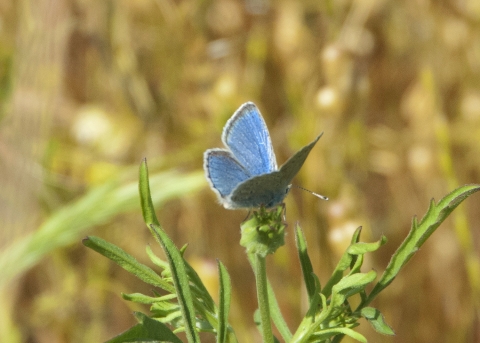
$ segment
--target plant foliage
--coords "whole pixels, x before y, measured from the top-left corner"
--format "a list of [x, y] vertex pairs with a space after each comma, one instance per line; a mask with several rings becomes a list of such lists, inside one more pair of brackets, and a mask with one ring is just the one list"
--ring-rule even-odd
[[[246, 245], [248, 256], [257, 277], [257, 290], [263, 294], [259, 299], [260, 311], [255, 315], [265, 341], [279, 341], [271, 335], [270, 318], [285, 342], [297, 343], [316, 342], [340, 342], [345, 335], [361, 342], [367, 342], [366, 338], [355, 330], [361, 318], [365, 318], [377, 332], [384, 335], [394, 335], [393, 329], [387, 324], [383, 315], [378, 309], [368, 306], [376, 296], [392, 282], [404, 266], [428, 238], [460, 203], [472, 194], [480, 190], [480, 185], [466, 185], [455, 190], [436, 203], [432, 200], [425, 216], [419, 222], [414, 217], [409, 234], [394, 254], [386, 269], [375, 284], [377, 273], [373, 270], [362, 272], [362, 266], [365, 254], [375, 252], [387, 242], [383, 235], [378, 241], [370, 243], [360, 242], [361, 226], [356, 230], [348, 247], [335, 268], [330, 278], [322, 289], [318, 276], [314, 274], [304, 234], [298, 225], [295, 229], [296, 245], [309, 302], [309, 309], [293, 334], [285, 323], [271, 286], [265, 276], [265, 257], [276, 250], [283, 241], [284, 226], [282, 222], [283, 205], [271, 210], [261, 209], [242, 225], [242, 231], [253, 237], [259, 234], [256, 238], [261, 246]], [[230, 277], [224, 265], [218, 261], [220, 291], [218, 307], [196, 272], [183, 257], [184, 249], [178, 249], [162, 228], [156, 217], [151, 198], [146, 161], [142, 162], [140, 169], [140, 181], [139, 185], [141, 204], [144, 220], [152, 234], [161, 246], [167, 258], [166, 262], [155, 255], [149, 247], [147, 253], [155, 265], [161, 269], [161, 274], [142, 264], [120, 248], [97, 237], [88, 237], [82, 242], [88, 247], [107, 257], [140, 279], [156, 288], [151, 296], [136, 293], [122, 295], [125, 300], [150, 305], [151, 316], [135, 312], [138, 324], [107, 342], [112, 343], [152, 341], [181, 342], [176, 333], [185, 332], [188, 342], [200, 342], [199, 332], [212, 332], [219, 343], [237, 342], [234, 331], [228, 321], [231, 293]], [[352, 307], [356, 296], [358, 306]]]

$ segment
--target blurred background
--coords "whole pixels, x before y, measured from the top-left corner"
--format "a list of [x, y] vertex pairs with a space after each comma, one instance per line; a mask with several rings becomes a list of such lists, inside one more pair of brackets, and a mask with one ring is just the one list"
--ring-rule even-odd
[[[294, 183], [329, 197], [328, 203], [294, 187], [286, 199], [289, 228], [286, 245], [268, 260], [270, 277], [288, 324], [293, 331], [306, 311], [306, 299], [291, 231], [297, 220], [305, 232], [315, 270], [324, 284], [357, 227], [363, 226], [362, 240], [373, 241], [386, 234], [390, 242], [367, 259], [364, 270], [383, 271], [390, 257], [407, 234], [413, 215], [423, 216], [432, 197], [438, 200], [459, 185], [480, 182], [480, 2], [476, 0], [339, 0], [333, 1], [195, 0], [1, 0], [0, 9], [0, 342], [101, 342], [136, 324], [131, 311], [149, 309], [122, 300], [120, 293], [151, 292], [151, 288], [80, 243], [86, 235], [96, 235], [114, 243], [151, 267], [144, 248], [150, 244], [158, 254], [162, 253], [142, 222], [137, 191], [137, 173], [141, 158], [148, 157], [155, 205], [160, 222], [179, 247], [189, 242], [186, 256], [215, 295], [217, 257], [229, 269], [234, 289], [230, 319], [242, 343], [261, 341], [251, 318], [256, 307], [254, 278], [240, 243], [239, 225], [248, 212], [223, 210], [204, 178], [201, 161], [206, 148], [221, 147], [221, 131], [226, 121], [244, 101], [254, 101], [261, 110], [269, 128], [279, 165], [323, 130], [324, 134], [310, 155]], [[398, 335], [389, 338], [378, 335], [364, 321], [358, 329], [372, 342], [480, 342], [480, 249], [480, 195], [473, 195], [438, 229], [375, 304]]]

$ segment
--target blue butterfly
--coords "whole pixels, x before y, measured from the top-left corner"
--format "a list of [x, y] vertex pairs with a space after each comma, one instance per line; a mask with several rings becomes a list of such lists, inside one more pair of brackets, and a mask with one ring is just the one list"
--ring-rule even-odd
[[222, 132], [222, 140], [227, 149], [208, 149], [204, 154], [204, 168], [208, 182], [226, 209], [255, 208], [262, 206], [269, 208], [281, 203], [290, 189], [292, 180], [302, 166], [308, 155], [323, 133], [318, 136], [315, 140], [295, 153], [289, 160], [278, 169], [268, 129], [255, 103], [247, 102], [240, 107], [227, 122]]

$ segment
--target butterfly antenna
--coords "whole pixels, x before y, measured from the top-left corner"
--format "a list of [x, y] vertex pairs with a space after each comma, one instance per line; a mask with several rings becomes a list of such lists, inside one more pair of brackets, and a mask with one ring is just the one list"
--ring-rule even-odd
[[330, 199], [327, 197], [322, 195], [309, 190], [297, 185], [293, 184], [292, 185], [292, 186], [296, 186], [295, 187], [303, 190], [308, 192], [317, 197], [323, 200], [329, 201], [328, 200]]

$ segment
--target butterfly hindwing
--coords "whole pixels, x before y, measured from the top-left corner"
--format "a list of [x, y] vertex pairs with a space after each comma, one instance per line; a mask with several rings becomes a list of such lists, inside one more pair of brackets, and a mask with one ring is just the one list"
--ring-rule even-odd
[[229, 198], [229, 202], [231, 203], [231, 208], [257, 208], [263, 205], [269, 208], [282, 202], [288, 191], [289, 185], [284, 182], [279, 171], [274, 172], [253, 177], [241, 183], [233, 190], [232, 194]]
[[254, 176], [272, 172], [277, 170], [276, 160], [268, 130], [264, 121], [256, 105], [249, 101], [241, 106], [227, 122], [224, 128], [222, 136], [222, 140], [229, 149], [240, 164]]
[[213, 190], [215, 190], [222, 199], [224, 199], [232, 193], [233, 189], [243, 182], [251, 177], [251, 176], [239, 163], [230, 152], [224, 149], [208, 149], [204, 155], [204, 167], [207, 177], [211, 185]]

